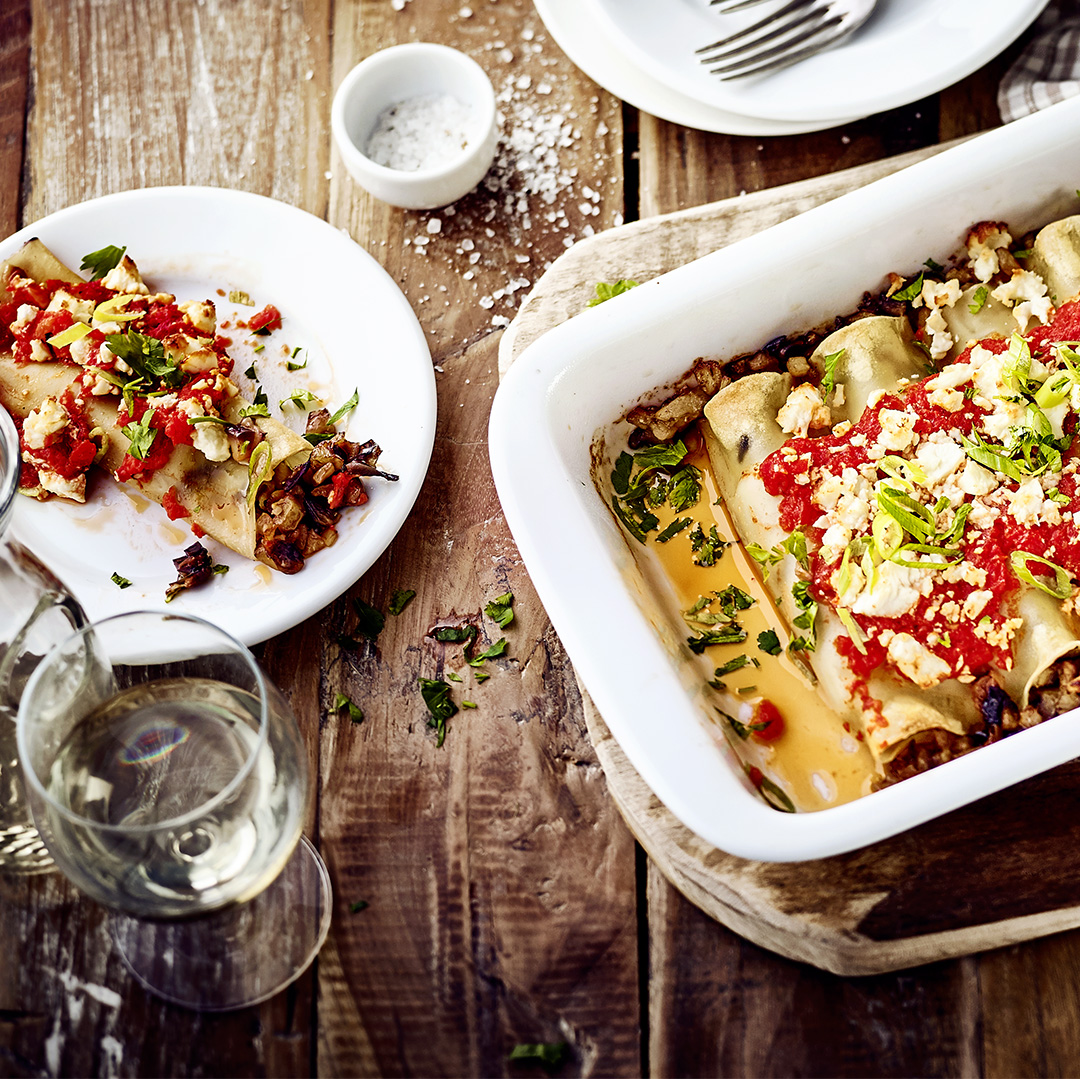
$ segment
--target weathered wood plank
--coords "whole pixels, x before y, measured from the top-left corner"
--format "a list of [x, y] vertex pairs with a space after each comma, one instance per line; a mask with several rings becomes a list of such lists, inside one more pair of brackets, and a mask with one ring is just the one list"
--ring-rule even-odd
[[19, 203], [24, 155], [24, 131], [30, 84], [30, 0], [1, 0], [0, 5], [0, 233], [7, 236], [18, 227]]
[[[382, 608], [395, 588], [416, 589], [417, 599], [357, 653], [327, 649], [322, 692], [324, 708], [341, 689], [363, 707], [362, 725], [331, 715], [323, 728], [321, 833], [338, 889], [333, 977], [321, 987], [321, 1070], [354, 1069], [365, 1074], [531, 1074], [505, 1061], [515, 1043], [566, 1041], [573, 1050], [562, 1074], [637, 1074], [640, 1069], [637, 1028], [637, 932], [633, 843], [605, 794], [603, 776], [589, 747], [572, 672], [532, 589], [501, 515], [487, 463], [485, 425], [496, 382], [497, 335], [539, 274], [575, 238], [613, 223], [621, 208], [620, 107], [575, 71], [552, 44], [530, 4], [519, 0], [474, 6], [473, 12], [367, 2], [334, 6], [334, 81], [371, 50], [409, 40], [438, 40], [469, 52], [491, 76], [504, 118], [500, 151], [485, 185], [450, 208], [415, 214], [384, 207], [356, 187], [333, 156], [330, 217], [383, 263], [408, 297], [427, 330], [438, 374], [439, 424], [432, 466], [415, 510], [389, 551], [328, 615], [334, 631], [352, 627], [349, 598], [358, 596]], [[487, 662], [490, 680], [480, 685], [458, 646], [438, 644], [426, 635], [434, 624], [465, 618], [483, 629], [482, 648], [506, 636], [507, 656]], [[441, 749], [428, 723], [416, 678], [445, 678], [459, 672], [452, 696], [477, 703], [451, 719]], [[485, 603], [510, 589], [518, 616], [505, 633], [481, 614]]]

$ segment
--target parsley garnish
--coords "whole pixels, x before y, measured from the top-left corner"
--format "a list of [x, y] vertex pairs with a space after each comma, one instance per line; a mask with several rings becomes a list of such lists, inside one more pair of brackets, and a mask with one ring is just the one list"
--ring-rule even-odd
[[944, 268], [941, 264], [938, 264], [933, 258], [929, 258], [924, 261], [924, 265], [933, 272], [938, 273], [943, 272]]
[[144, 460], [152, 447], [157, 432], [151, 425], [153, 411], [147, 407], [141, 420], [136, 422], [129, 422], [120, 429], [129, 440], [128, 454], [138, 460]]
[[397, 589], [391, 596], [388, 605], [388, 613], [396, 616], [402, 613], [417, 594], [415, 590], [405, 589]]
[[283, 398], [279, 405], [280, 409], [284, 412], [286, 403], [293, 403], [296, 407], [306, 409], [312, 403], [318, 403], [320, 399], [313, 393], [305, 389], [298, 389]]
[[512, 609], [514, 597], [511, 591], [497, 597], [485, 606], [484, 614], [502, 628], [506, 628], [514, 619], [514, 613]]
[[674, 513], [679, 513], [697, 504], [700, 497], [700, 472], [695, 466], [687, 465], [678, 471], [672, 478], [667, 490], [668, 501]]
[[367, 909], [369, 905], [368, 901], [361, 899], [350, 904], [349, 909], [350, 913], [357, 913]]
[[478, 655], [468, 660], [469, 665], [475, 667], [479, 667], [488, 659], [497, 657], [503, 655], [506, 651], [507, 643], [505, 638], [500, 638], [500, 640]]
[[348, 696], [341, 692], [337, 692], [334, 704], [334, 711], [337, 712], [347, 709], [352, 722], [359, 723], [364, 719], [364, 715], [360, 707], [355, 704]]
[[85, 255], [80, 264], [80, 270], [92, 270], [92, 280], [98, 280], [104, 277], [120, 263], [126, 251], [126, 247], [117, 247], [113, 245], [108, 245], [103, 248]]
[[735, 644], [742, 643], [747, 637], [746, 631], [739, 625], [732, 623], [717, 629], [705, 631], [697, 637], [687, 638], [687, 642], [692, 652], [696, 654], [702, 654], [706, 647], [718, 644]]
[[540, 1064], [546, 1068], [555, 1069], [561, 1066], [567, 1059], [569, 1055], [569, 1046], [564, 1042], [554, 1043], [516, 1044], [506, 1058], [510, 1061], [516, 1061]]
[[925, 275], [921, 273], [901, 289], [891, 295], [889, 299], [906, 302], [910, 302], [917, 298], [921, 293]]
[[175, 388], [183, 382], [184, 375], [166, 355], [161, 341], [132, 330], [125, 333], [111, 334], [106, 337], [106, 344], [110, 352], [126, 363], [138, 376], [170, 388]]
[[254, 361], [244, 372], [245, 376], [253, 380], [257, 380], [257, 375], [255, 366]]
[[347, 401], [334, 413], [330, 417], [328, 422], [332, 426], [337, 424], [340, 420], [357, 406], [358, 402], [358, 390], [354, 389], [353, 393]]
[[308, 361], [307, 356], [302, 363], [295, 362], [297, 356], [302, 350], [302, 346], [297, 346], [293, 351], [290, 357], [286, 362], [287, 370], [292, 371], [300, 370], [306, 368]]
[[427, 725], [437, 730], [437, 747], [441, 747], [445, 739], [447, 721], [458, 712], [458, 708], [451, 699], [449, 685], [441, 680], [419, 678], [418, 681], [424, 701], [431, 715]]
[[805, 635], [796, 637], [789, 643], [789, 650], [796, 651], [814, 651], [816, 646], [816, 630], [815, 623], [818, 606], [809, 593], [808, 586], [805, 581], [797, 581], [792, 587], [792, 595], [801, 612], [793, 621], [793, 626], [805, 631]]
[[447, 678], [454, 682], [459, 683], [463, 682], [462, 677], [455, 672], [451, 671], [447, 671]]
[[758, 634], [757, 642], [758, 648], [762, 651], [774, 656], [780, 655], [783, 650], [776, 632], [772, 630], [766, 630]]
[[692, 523], [692, 517], [685, 517], [681, 518], [676, 518], [657, 535], [656, 539], [658, 543], [665, 543]]
[[459, 626], [444, 626], [433, 629], [429, 635], [434, 639], [442, 643], [464, 643], [463, 652], [467, 654], [477, 639], [479, 630], [469, 622]]
[[376, 608], [361, 599], [354, 599], [352, 603], [358, 618], [356, 629], [360, 634], [372, 640], [376, 639], [384, 627], [385, 623], [385, 616]]
[[595, 289], [596, 296], [588, 301], [588, 306], [593, 307], [613, 297], [628, 291], [637, 286], [638, 282], [627, 279], [620, 279], [613, 284], [601, 282], [596, 284]]
[[715, 668], [714, 675], [717, 679], [730, 674], [751, 664], [756, 667], [760, 667], [760, 661], [743, 653], [719, 667]]
[[845, 350], [842, 348], [836, 352], [824, 357], [823, 361], [825, 373], [819, 388], [823, 400], [827, 401], [834, 388], [836, 367]]
[[119, 588], [124, 589], [131, 586], [132, 582], [118, 573], [115, 572], [111, 574], [110, 580]]
[[766, 723], [752, 724], [744, 724], [729, 714], [717, 708], [718, 713], [732, 728], [737, 735], [742, 740], [747, 740], [752, 732], [764, 730], [767, 725]]
[[704, 567], [712, 567], [730, 544], [719, 536], [715, 525], [711, 526], [707, 536], [698, 523], [690, 536], [692, 550], [694, 551], [693, 560], [696, 565]]

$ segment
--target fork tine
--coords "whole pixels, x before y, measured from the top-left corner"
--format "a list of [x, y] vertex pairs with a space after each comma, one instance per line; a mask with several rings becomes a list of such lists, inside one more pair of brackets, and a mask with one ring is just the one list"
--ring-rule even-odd
[[[759, 74], [792, 64], [827, 47], [845, 35], [844, 31], [834, 33], [822, 40], [816, 40], [821, 33], [840, 26], [841, 20], [839, 16], [834, 16], [807, 29], [779, 45], [743, 57], [728, 64], [710, 69], [710, 74], [721, 75], [723, 81]], [[805, 45], [801, 50], [795, 47]]]
[[[700, 62], [704, 64], [711, 64], [735, 59], [739, 57], [748, 57], [752, 59], [766, 51], [763, 47], [779, 38], [783, 38], [809, 23], [818, 24], [822, 13], [815, 11], [807, 11], [800, 14], [796, 13], [782, 24], [751, 40], [719, 52], [703, 56]], [[787, 48], [792, 42], [787, 40], [778, 43], [774, 48]]]
[[722, 4], [727, 5], [718, 9], [719, 14], [729, 14], [735, 12], [766, 2], [766, 0], [709, 0], [711, 6]]
[[[695, 55], [700, 55], [728, 45], [760, 30], [770, 27], [775, 27], [778, 20], [813, 4], [816, 0], [791, 0], [783, 8], [736, 33], [728, 36], [699, 49], [695, 50]], [[713, 62], [707, 58], [702, 60], [702, 63]], [[753, 43], [746, 43], [748, 47]], [[769, 37], [777, 35], [773, 33]], [[783, 32], [783, 28], [779, 32]]]
[[850, 35], [851, 29], [842, 29], [841, 31], [821, 42], [815, 42], [805, 48], [783, 56], [754, 68], [721, 76], [721, 81], [731, 81], [743, 78], [776, 72], [793, 65], [830, 47]]

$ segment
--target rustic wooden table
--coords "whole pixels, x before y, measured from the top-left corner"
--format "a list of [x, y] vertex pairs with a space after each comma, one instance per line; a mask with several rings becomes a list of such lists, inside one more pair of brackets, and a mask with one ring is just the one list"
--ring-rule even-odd
[[[140, 991], [111, 950], [102, 912], [55, 876], [0, 881], [0, 1075], [544, 1075], [543, 1068], [506, 1059], [517, 1043], [568, 1043], [559, 1075], [1062, 1075], [1080, 1072], [1080, 933], [896, 974], [845, 980], [771, 955], [716, 924], [681, 897], [639, 851], [614, 808], [584, 727], [580, 691], [505, 526], [490, 476], [484, 439], [500, 333], [543, 270], [576, 240], [627, 221], [845, 168], [996, 125], [995, 86], [1019, 46], [938, 96], [831, 131], [798, 137], [744, 138], [703, 134], [636, 112], [591, 83], [557, 48], [526, 0], [311, 0], [0, 0], [0, 230], [4, 235], [57, 209], [106, 193], [155, 185], [208, 184], [262, 193], [306, 209], [350, 233], [401, 285], [427, 333], [439, 384], [439, 425], [430, 472], [413, 513], [391, 548], [342, 599], [260, 650], [299, 715], [318, 777], [316, 810], [308, 825], [329, 863], [336, 891], [333, 928], [315, 967], [289, 990], [259, 1008], [214, 1018], [168, 1007]], [[486, 184], [452, 208], [425, 214], [397, 211], [361, 193], [330, 149], [331, 92], [352, 66], [375, 49], [410, 40], [440, 41], [471, 53], [490, 74], [500, 99], [505, 140]], [[416, 684], [457, 664], [455, 652], [425, 635], [437, 620], [464, 615], [497, 632], [479, 613], [491, 598], [509, 590], [517, 597], [508, 653], [437, 749]], [[351, 598], [383, 606], [395, 588], [415, 588], [418, 599], [371, 644], [344, 654], [332, 640], [350, 625]], [[357, 726], [331, 710], [338, 690], [362, 704], [367, 718]]]

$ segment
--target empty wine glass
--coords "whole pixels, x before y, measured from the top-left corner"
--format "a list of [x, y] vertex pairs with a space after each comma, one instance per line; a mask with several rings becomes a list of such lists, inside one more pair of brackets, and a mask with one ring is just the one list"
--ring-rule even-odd
[[330, 917], [330, 886], [324, 865], [300, 834], [310, 792], [304, 745], [291, 710], [243, 644], [203, 619], [163, 612], [138, 612], [115, 616], [79, 630], [51, 650], [29, 679], [18, 712], [17, 741], [33, 818], [58, 867], [85, 893], [113, 910], [112, 932], [126, 964], [145, 987], [171, 1001], [205, 1011], [240, 1007], [269, 997], [304, 971], [325, 939]]

